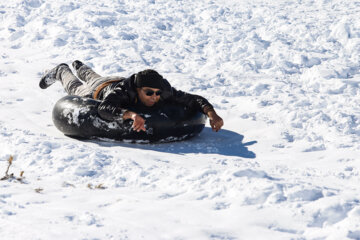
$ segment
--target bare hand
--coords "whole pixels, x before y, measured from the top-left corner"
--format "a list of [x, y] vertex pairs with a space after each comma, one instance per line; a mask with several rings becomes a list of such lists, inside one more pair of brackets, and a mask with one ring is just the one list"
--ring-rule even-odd
[[142, 130], [142, 131], [146, 131], [145, 125], [145, 121], [140, 115], [137, 114], [131, 119], [135, 120], [133, 122], [132, 128], [136, 131], [138, 132]]
[[210, 125], [212, 129], [212, 130], [217, 132], [221, 129], [224, 124], [223, 119], [219, 116], [217, 114], [214, 110], [212, 110], [207, 113], [209, 114], [207, 114], [210, 120]]
[[139, 115], [134, 112], [128, 111], [124, 113], [123, 118], [124, 120], [128, 119], [132, 119], [133, 121], [132, 127], [134, 131], [140, 132], [141, 131], [146, 131], [145, 124], [145, 120]]

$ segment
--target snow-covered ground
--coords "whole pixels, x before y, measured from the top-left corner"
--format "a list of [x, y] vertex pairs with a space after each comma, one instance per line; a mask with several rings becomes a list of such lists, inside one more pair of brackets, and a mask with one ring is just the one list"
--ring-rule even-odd
[[[77, 0], [2, 0], [0, 6], [0, 178], [5, 176], [10, 156], [15, 157], [8, 171], [14, 178], [0, 181], [0, 239], [217, 239], [360, 239], [360, 146], [360, 2], [336, 0], [226, 0], [136, 0]], [[42, 72], [62, 62], [70, 63], [76, 59], [82, 60], [101, 74], [126, 76], [147, 68], [155, 68], [178, 89], [202, 95], [211, 101], [225, 121], [224, 129], [216, 134], [207, 125], [201, 135], [188, 141], [163, 144], [132, 144], [123, 142], [81, 141], [65, 137], [52, 123], [51, 114], [54, 103], [66, 93], [58, 82], [44, 91], [37, 86]]]

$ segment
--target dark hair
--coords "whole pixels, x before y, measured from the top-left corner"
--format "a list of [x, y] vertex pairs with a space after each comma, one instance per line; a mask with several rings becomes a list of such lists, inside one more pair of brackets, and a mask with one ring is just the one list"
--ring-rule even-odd
[[135, 83], [136, 87], [140, 88], [143, 87], [149, 87], [153, 88], [162, 89], [163, 87], [163, 78], [159, 73], [154, 70], [150, 69], [146, 69], [137, 73], [135, 77]]

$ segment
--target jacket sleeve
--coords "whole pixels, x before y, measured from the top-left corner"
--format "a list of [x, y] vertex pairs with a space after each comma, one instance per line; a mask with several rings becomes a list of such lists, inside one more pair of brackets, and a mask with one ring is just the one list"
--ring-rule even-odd
[[201, 96], [188, 93], [172, 88], [172, 94], [171, 98], [173, 102], [181, 104], [193, 109], [200, 111], [206, 114], [211, 110], [213, 110], [213, 106], [210, 104], [208, 100]]
[[123, 115], [127, 110], [126, 108], [128, 107], [130, 103], [130, 99], [128, 95], [126, 90], [120, 87], [118, 87], [113, 90], [104, 98], [102, 102], [98, 107], [98, 114], [99, 114], [101, 118], [111, 121], [118, 120], [122, 121], [122, 117]]

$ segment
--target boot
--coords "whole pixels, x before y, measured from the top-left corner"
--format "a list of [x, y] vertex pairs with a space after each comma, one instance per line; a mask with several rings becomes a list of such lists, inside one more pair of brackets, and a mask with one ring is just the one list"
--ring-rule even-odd
[[75, 60], [72, 64], [73, 68], [77, 71], [80, 67], [84, 65], [81, 61], [77, 60]]
[[69, 67], [66, 63], [62, 63], [60, 64], [49, 71], [45, 72], [45, 73], [41, 78], [40, 82], [39, 83], [40, 88], [45, 89], [52, 85], [57, 80], [61, 80], [57, 77], [58, 71], [59, 69], [65, 67]]

